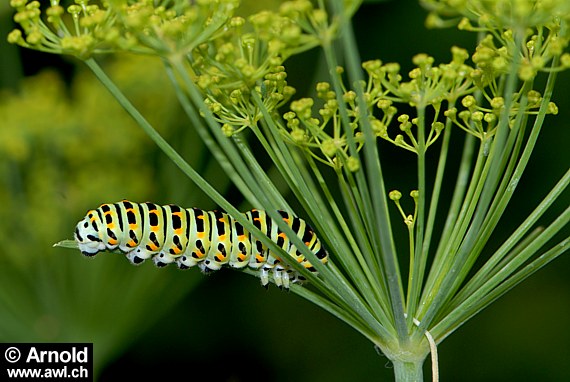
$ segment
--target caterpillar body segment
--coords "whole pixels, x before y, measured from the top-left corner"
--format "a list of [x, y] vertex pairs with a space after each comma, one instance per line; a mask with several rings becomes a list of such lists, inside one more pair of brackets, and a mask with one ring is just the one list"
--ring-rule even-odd
[[[228, 214], [218, 211], [206, 211], [195, 208], [185, 209], [176, 205], [166, 205], [162, 206], [152, 203], [136, 203], [125, 200], [116, 203], [104, 204], [96, 209], [88, 211], [86, 216], [77, 224], [74, 237], [82, 253], [87, 256], [93, 256], [102, 251], [121, 250], [133, 264], [139, 264], [150, 258], [159, 268], [174, 262], [181, 270], [197, 266], [205, 273], [218, 270], [225, 266], [237, 269], [249, 268], [255, 270], [263, 286], [267, 286], [271, 279], [277, 286], [288, 289], [291, 283], [301, 283], [306, 280], [296, 271]], [[259, 210], [252, 210], [243, 214], [249, 221], [306, 269], [316, 274], [316, 269], [292, 243], [265, 211]], [[312, 229], [304, 220], [283, 211], [279, 211], [282, 218], [324, 265], [328, 260], [328, 254]]]

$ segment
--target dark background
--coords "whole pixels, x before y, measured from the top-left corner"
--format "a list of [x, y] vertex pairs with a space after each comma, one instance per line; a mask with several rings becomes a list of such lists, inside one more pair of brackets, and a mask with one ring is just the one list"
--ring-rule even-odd
[[[100, 381], [142, 378], [168, 380], [247, 381], [358, 381], [394, 379], [390, 364], [366, 339], [332, 316], [295, 295], [270, 288], [266, 292], [255, 278], [227, 270], [205, 278], [196, 270], [181, 273], [172, 269], [156, 270], [148, 263], [136, 269], [121, 258], [103, 255], [90, 262], [72, 251], [50, 248], [52, 243], [71, 236], [73, 226], [87, 208], [126, 197], [139, 201], [175, 202], [185, 206], [214, 207], [136, 130], [119, 111], [110, 112], [112, 100], [98, 104], [107, 95], [78, 62], [65, 58], [17, 50], [7, 45], [1, 37], [3, 89], [19, 89], [18, 103], [11, 92], [2, 93], [0, 110], [1, 138], [21, 130], [31, 153], [21, 159], [14, 143], [0, 147], [1, 174], [7, 191], [0, 191], [0, 201], [8, 215], [0, 225], [6, 245], [1, 247], [0, 302], [0, 341], [94, 341]], [[483, 381], [570, 381], [570, 261], [566, 253], [456, 331], [439, 346], [441, 380]], [[454, 30], [426, 30], [423, 23], [426, 13], [415, 1], [402, 0], [364, 5], [354, 20], [363, 60], [375, 58], [401, 63], [404, 74], [411, 68], [411, 56], [424, 51], [435, 57], [437, 62], [448, 62], [452, 44], [474, 51], [474, 35]], [[570, 75], [561, 73], [554, 98], [561, 114], [547, 119], [533, 157], [490, 248], [494, 248], [522, 221], [569, 167]], [[109, 118], [108, 133], [95, 128], [60, 150], [51, 150], [52, 140], [67, 134], [50, 126], [46, 133], [32, 129], [37, 106], [25, 102], [25, 78], [34, 78], [46, 68], [55, 68], [63, 77], [62, 101], [72, 105], [64, 114], [81, 107], [95, 118]], [[149, 115], [159, 121], [170, 115], [163, 133], [184, 151], [184, 143], [196, 143], [196, 138], [179, 117], [179, 111], [169, 103], [163, 83], [144, 78], [146, 74], [122, 69], [114, 73]], [[388, 144], [380, 143], [387, 185], [407, 192], [414, 184], [401, 174], [414, 174], [414, 157], [404, 158]], [[311, 53], [291, 60], [289, 80], [302, 94], [303, 85], [313, 81], [306, 69], [312, 67], [317, 54]], [[185, 153], [219, 188], [236, 197], [224, 179], [216, 179], [217, 168], [207, 160], [207, 154]], [[568, 191], [549, 215], [550, 219], [569, 205]], [[47, 88], [41, 88], [37, 101], [54, 94]], [[79, 129], [90, 124], [75, 119], [69, 123]], [[44, 119], [59, 115], [52, 104]], [[78, 91], [77, 77], [81, 77], [85, 92]], [[429, 360], [425, 364], [426, 381], [430, 378]], [[47, 160], [54, 168], [36, 167]], [[0, 8], [4, 20], [9, 18], [7, 9]], [[87, 94], [92, 94], [94, 105], [89, 104]], [[139, 146], [127, 145], [129, 139]], [[103, 134], [101, 141], [94, 137]]]

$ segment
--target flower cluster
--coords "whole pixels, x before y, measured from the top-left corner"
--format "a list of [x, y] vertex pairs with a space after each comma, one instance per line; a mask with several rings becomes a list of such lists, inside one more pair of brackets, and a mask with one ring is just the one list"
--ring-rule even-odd
[[[455, 124], [467, 132], [484, 141], [495, 134], [498, 121], [503, 111], [505, 105], [505, 101], [503, 97], [494, 97], [488, 102], [490, 106], [483, 106], [479, 105], [474, 97], [470, 95], [463, 98], [460, 103], [466, 108], [460, 112], [454, 107], [449, 109], [443, 114]], [[542, 104], [542, 96], [538, 91], [532, 90], [525, 93], [516, 93], [509, 111], [509, 126], [514, 123], [516, 116], [524, 106], [524, 114], [537, 114], [539, 109]], [[554, 102], [549, 102], [546, 111], [547, 114], [558, 114], [558, 108]], [[522, 105], [523, 98], [525, 105]]]
[[[260, 86], [254, 86], [255, 82], [234, 83], [234, 86], [223, 89], [215, 86], [210, 88], [202, 86], [202, 90], [206, 93], [206, 104], [217, 120], [221, 123], [224, 134], [229, 137], [243, 130], [257, 125], [263, 116], [261, 109], [252, 98], [252, 92], [256, 92], [267, 111], [273, 112], [286, 103], [295, 92], [295, 89], [287, 85], [286, 74], [282, 65], [274, 65], [269, 67]], [[276, 58], [275, 63], [281, 62]], [[220, 85], [219, 81], [216, 85]]]
[[85, 59], [96, 53], [104, 53], [119, 51], [165, 55], [187, 53], [200, 43], [212, 38], [228, 21], [237, 5], [236, 0], [204, 0], [193, 2], [184, 0], [149, 2], [144, 0], [130, 1], [107, 1], [100, 4], [86, 0], [76, 0], [74, 4], [64, 8], [58, 0], [53, 0], [42, 17], [39, 1], [11, 0], [11, 6], [17, 10], [14, 19], [22, 28], [13, 30], [8, 37], [9, 42], [18, 44], [25, 47], [52, 53], [73, 55]]
[[286, 73], [281, 63], [290, 56], [330, 41], [336, 32], [338, 21], [331, 21], [326, 11], [314, 7], [309, 0], [284, 1], [277, 12], [263, 11], [245, 18], [233, 15], [239, 0], [159, 1], [135, 0], [114, 0], [101, 3], [88, 0], [75, 0], [75, 4], [65, 8], [56, 0], [42, 14], [39, 1], [11, 0], [11, 5], [17, 10], [14, 19], [20, 26], [9, 34], [8, 41], [25, 47], [58, 54], [70, 54], [85, 60], [95, 54], [125, 51], [159, 56], [171, 63], [183, 63], [186, 73], [202, 92], [206, 103], [216, 118], [223, 126], [224, 133], [229, 136], [247, 127], [255, 126], [262, 116], [260, 105], [255, 104], [252, 93], [257, 93], [269, 114], [289, 100], [295, 90], [286, 83]]
[[[570, 54], [565, 52], [570, 41], [570, 32], [567, 25], [570, 20], [570, 3], [566, 0], [550, 0], [546, 1], [530, 0], [473, 0], [469, 1], [441, 0], [423, 0], [424, 5], [432, 10], [427, 20], [428, 27], [441, 27], [455, 25], [462, 30], [478, 32], [486, 34], [473, 57], [473, 62], [479, 67], [481, 78], [492, 77], [494, 73], [505, 74], [515, 59], [520, 57], [521, 62], [517, 63], [519, 78], [524, 81], [531, 80], [541, 71], [562, 70], [570, 67]], [[560, 63], [548, 68], [548, 64], [559, 57]]]
[[[291, 103], [291, 111], [283, 115], [287, 123], [287, 135], [291, 141], [307, 150], [315, 158], [336, 168], [344, 164], [351, 164], [351, 168], [357, 169], [356, 162], [350, 157], [347, 138], [342, 126], [340, 107], [346, 108], [356, 149], [360, 150], [364, 143], [363, 126], [363, 118], [367, 118], [375, 135], [409, 151], [418, 153], [419, 144], [412, 130], [414, 125], [421, 129], [425, 123], [406, 114], [398, 114], [397, 104], [425, 108], [429, 106], [434, 110], [433, 120], [425, 144], [425, 149], [436, 141], [444, 127], [443, 123], [438, 121], [443, 102], [453, 103], [459, 98], [474, 92], [476, 88], [471, 75], [475, 70], [464, 62], [470, 57], [465, 50], [456, 47], [452, 48], [452, 62], [437, 66], [433, 66], [434, 58], [421, 53], [412, 59], [416, 67], [409, 74], [410, 81], [403, 81], [398, 63], [383, 64], [380, 60], [367, 61], [362, 65], [369, 77], [363, 87], [367, 113], [363, 113], [357, 105], [357, 95], [355, 91], [343, 89], [343, 105], [338, 105], [337, 96], [328, 83], [317, 83], [317, 99], [321, 106], [318, 112], [320, 118], [314, 117], [312, 109], [315, 103], [314, 99], [306, 98]], [[401, 133], [394, 138], [389, 137], [388, 128], [396, 118], [401, 130], [409, 139], [408, 143]], [[337, 73], [342, 75], [342, 69]]]
[[[286, 128], [283, 128], [284, 136], [288, 138], [290, 142], [302, 148], [316, 159], [331, 166], [336, 169], [346, 166], [349, 171], [356, 171], [359, 167], [358, 159], [350, 155], [347, 140], [346, 132], [343, 128], [336, 93], [331, 89], [331, 85], [326, 82], [320, 82], [316, 87], [318, 100], [322, 106], [318, 111], [320, 118], [313, 117], [313, 108], [315, 101], [311, 98], [304, 98], [292, 102], [290, 106], [291, 111], [285, 113], [283, 117], [286, 122]], [[341, 96], [349, 113], [351, 133], [354, 137], [357, 151], [361, 148], [364, 142], [364, 137], [359, 130], [359, 120], [360, 116], [357, 110], [355, 91], [347, 91]]]
[[[249, 127], [255, 126], [262, 117], [261, 106], [271, 114], [288, 101], [295, 91], [286, 81], [287, 75], [282, 64], [286, 58], [319, 45], [333, 33], [335, 26], [328, 23], [328, 16], [324, 10], [314, 8], [310, 1], [304, 0], [283, 2], [278, 12], [263, 11], [253, 15], [246, 20], [241, 18], [233, 18], [223, 35], [199, 46], [192, 54], [189, 61], [195, 82], [205, 95], [207, 104], [216, 118], [223, 126], [224, 133], [229, 136]], [[256, 104], [252, 93], [259, 97], [263, 105]]]
[[530, 28], [541, 25], [547, 25], [555, 19], [570, 19], [570, 3], [564, 0], [470, 0], [422, 0], [423, 5], [432, 11], [428, 19], [428, 26], [447, 26], [446, 19], [454, 18], [464, 25], [473, 23], [488, 30], [513, 29]]
[[[508, 118], [509, 127], [521, 109], [526, 114], [536, 114], [542, 103], [541, 94], [527, 88], [539, 71], [560, 70], [570, 67], [570, 54], [562, 52], [568, 44], [567, 32], [559, 18], [537, 33], [528, 31], [523, 49], [517, 51], [512, 30], [504, 30], [501, 34], [491, 33], [481, 40], [471, 57], [466, 50], [456, 47], [451, 48], [452, 59], [449, 63], [434, 65], [434, 58], [424, 54], [418, 54], [412, 59], [415, 66], [408, 74], [408, 81], [403, 80], [398, 63], [383, 63], [379, 60], [363, 62], [363, 67], [369, 76], [363, 88], [369, 121], [375, 135], [415, 154], [424, 151], [437, 140], [447, 123], [451, 122], [483, 141], [495, 134], [496, 127], [505, 107], [501, 77], [513, 69], [513, 58], [517, 53], [522, 59], [515, 69], [522, 83], [520, 90], [514, 92], [509, 105]], [[317, 85], [317, 92], [322, 107], [317, 111], [321, 118], [314, 118], [312, 111], [315, 101], [311, 99], [302, 99], [291, 104], [291, 111], [285, 114], [290, 140], [309, 151], [311, 155], [336, 168], [349, 159], [346, 134], [341, 128], [340, 113], [336, 95], [325, 82]], [[344, 89], [343, 100], [349, 116], [352, 132], [358, 151], [364, 143], [361, 124], [365, 114], [356, 106], [356, 92]], [[397, 105], [407, 105], [423, 111], [423, 118], [398, 113]], [[392, 138], [388, 128], [395, 118], [401, 133]], [[559, 64], [547, 69], [545, 64], [555, 57], [559, 58]], [[557, 114], [557, 106], [550, 101], [546, 113]], [[483, 96], [479, 101], [472, 94], [479, 90]], [[458, 101], [465, 110], [458, 111]], [[466, 63], [471, 58], [472, 66]]]

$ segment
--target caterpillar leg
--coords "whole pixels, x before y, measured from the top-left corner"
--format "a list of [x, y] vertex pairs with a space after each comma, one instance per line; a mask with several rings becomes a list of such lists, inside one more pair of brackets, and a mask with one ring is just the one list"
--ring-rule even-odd
[[299, 274], [298, 272], [294, 271], [293, 271], [292, 275], [290, 278], [292, 281], [292, 283], [301, 285], [305, 283], [307, 281], [305, 277]]
[[261, 285], [265, 288], [267, 289], [268, 288], [269, 280], [269, 272], [272, 268], [271, 267], [263, 266], [260, 271], [259, 276], [261, 281]]
[[220, 269], [221, 268], [216, 268], [212, 267], [211, 263], [209, 264], [207, 264], [208, 260], [198, 263], [198, 267], [202, 272], [202, 273], [207, 275]]
[[273, 269], [272, 273], [274, 281], [277, 287], [281, 289], [289, 290], [290, 285], [289, 274], [284, 266], [280, 264], [277, 264]]
[[127, 259], [134, 265], [138, 265], [142, 263], [147, 259], [152, 257], [153, 254], [149, 252], [145, 249], [139, 246], [126, 254]]
[[157, 267], [163, 267], [176, 261], [177, 258], [168, 253], [164, 253], [164, 251], [162, 251], [152, 257], [152, 259], [154, 263]]

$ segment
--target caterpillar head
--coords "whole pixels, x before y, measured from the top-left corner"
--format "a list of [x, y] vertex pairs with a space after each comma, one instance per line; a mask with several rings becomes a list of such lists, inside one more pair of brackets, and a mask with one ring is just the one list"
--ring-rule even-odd
[[78, 245], [81, 252], [86, 256], [93, 256], [99, 252], [105, 250], [105, 244], [101, 238], [99, 231], [100, 229], [97, 221], [90, 218], [93, 214], [89, 213], [86, 217], [77, 224], [74, 234], [74, 237]]

